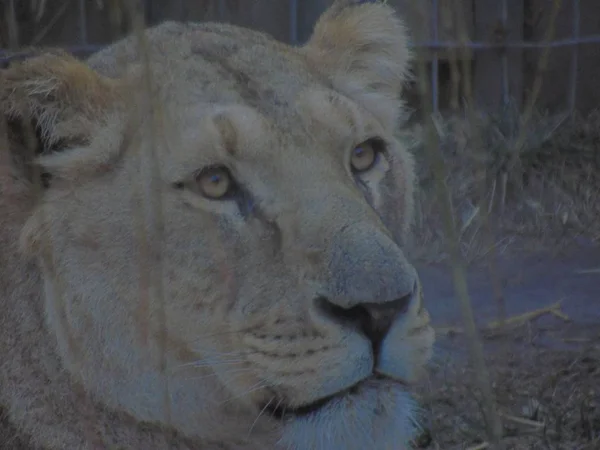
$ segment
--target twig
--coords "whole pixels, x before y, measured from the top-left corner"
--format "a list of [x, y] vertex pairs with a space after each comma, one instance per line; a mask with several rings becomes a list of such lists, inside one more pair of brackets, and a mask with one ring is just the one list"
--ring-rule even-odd
[[[522, 325], [539, 317], [546, 314], [550, 314], [563, 320], [570, 321], [570, 317], [561, 311], [562, 300], [548, 306], [517, 315], [509, 317], [502, 321], [493, 321], [486, 324], [481, 330], [486, 331], [494, 331], [504, 326], [512, 325], [513, 326], [517, 326]], [[463, 327], [450, 327], [440, 327], [436, 328], [436, 332], [442, 334], [461, 334], [465, 332]]]
[[425, 149], [428, 154], [434, 177], [435, 187], [440, 203], [449, 253], [452, 263], [453, 282], [462, 314], [464, 325], [467, 331], [470, 357], [476, 369], [477, 384], [482, 393], [486, 417], [488, 438], [494, 448], [499, 449], [502, 432], [502, 426], [500, 418], [496, 410], [496, 403], [491, 385], [490, 377], [484, 360], [483, 347], [476, 325], [469, 295], [465, 271], [465, 263], [460, 252], [458, 231], [454, 222], [452, 203], [445, 185], [446, 174], [444, 163], [439, 153], [439, 137], [436, 131], [435, 122], [428, 93], [427, 75], [423, 55], [417, 57], [419, 77], [417, 77], [419, 92], [421, 96], [423, 117], [425, 125]]
[[48, 22], [33, 38], [30, 43], [31, 46], [36, 46], [45, 38], [47, 34], [62, 17], [72, 2], [71, 0], [68, 0], [63, 2], [51, 19]]
[[487, 442], [483, 442], [485, 443], [478, 444], [474, 446], [468, 448], [465, 450], [484, 450], [490, 447], [490, 444]]
[[586, 269], [575, 270], [574, 273], [581, 274], [587, 274], [600, 273], [600, 267], [596, 268]]
[[[161, 258], [164, 227], [164, 221], [162, 201], [158, 181], [160, 179], [158, 163], [158, 141], [164, 136], [161, 132], [164, 128], [162, 107], [158, 96], [153, 95], [154, 81], [152, 68], [149, 42], [145, 34], [144, 5], [140, 0], [127, 0], [126, 5], [133, 29], [133, 34], [136, 38], [143, 68], [142, 87], [144, 91], [144, 102], [149, 116], [143, 119], [142, 124], [151, 138], [148, 152], [139, 152], [140, 172], [140, 193], [143, 201], [148, 203], [141, 206], [138, 226], [139, 236], [141, 243], [147, 245], [148, 249], [142, 249], [144, 253], [149, 252], [153, 255], [159, 255], [148, 265], [143, 262], [143, 275], [152, 277], [148, 287], [153, 296], [157, 306], [158, 332], [159, 365], [160, 371], [164, 378], [165, 388], [163, 395], [163, 400], [165, 412], [165, 421], [167, 425], [171, 423], [171, 400], [169, 378], [167, 371], [166, 343], [167, 339], [167, 314], [165, 309], [162, 258]], [[149, 223], [144, 223], [144, 205], [149, 209]]]
[[[551, 314], [566, 321], [570, 321], [570, 318], [560, 310], [562, 300], [551, 305], [528, 312], [510, 317], [503, 321], [503, 325], [520, 325], [526, 322], [528, 322], [541, 316], [547, 314]], [[492, 330], [498, 329], [501, 325], [501, 321], [493, 321], [488, 323], [485, 329]]]
[[503, 418], [509, 421], [520, 424], [530, 426], [536, 428], [542, 428], [546, 426], [545, 422], [536, 421], [528, 419], [521, 417], [514, 416], [502, 413], [500, 413]]

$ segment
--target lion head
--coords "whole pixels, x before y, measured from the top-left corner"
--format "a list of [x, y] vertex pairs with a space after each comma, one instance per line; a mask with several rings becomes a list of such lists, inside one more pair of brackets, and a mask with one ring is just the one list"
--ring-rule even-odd
[[166, 23], [124, 40], [82, 62], [62, 53], [47, 53], [13, 65], [1, 73], [0, 106], [7, 117], [33, 124], [42, 147], [35, 161], [47, 184], [23, 228], [20, 244], [40, 269], [46, 330], [64, 367], [104, 409], [126, 413], [137, 422], [166, 425], [192, 440], [230, 444], [232, 448], [335, 449], [396, 448], [411, 439], [416, 420], [407, 384], [417, 379], [432, 350], [433, 332], [423, 305], [419, 277], [402, 250], [412, 217], [413, 160], [393, 135], [403, 106], [399, 97], [409, 64], [405, 27], [387, 5], [339, 0], [321, 17], [308, 44], [300, 47], [286, 46], [260, 33], [228, 25]]

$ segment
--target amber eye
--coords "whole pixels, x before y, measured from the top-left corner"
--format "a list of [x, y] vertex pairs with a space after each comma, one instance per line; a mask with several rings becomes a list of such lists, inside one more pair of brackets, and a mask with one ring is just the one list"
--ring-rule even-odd
[[223, 167], [216, 167], [203, 170], [196, 176], [197, 185], [202, 195], [210, 199], [221, 199], [227, 196], [231, 191], [234, 185], [233, 179], [229, 171]]
[[364, 172], [372, 168], [377, 160], [378, 152], [374, 145], [370, 142], [366, 141], [353, 149], [351, 156], [351, 161], [350, 161], [353, 172]]

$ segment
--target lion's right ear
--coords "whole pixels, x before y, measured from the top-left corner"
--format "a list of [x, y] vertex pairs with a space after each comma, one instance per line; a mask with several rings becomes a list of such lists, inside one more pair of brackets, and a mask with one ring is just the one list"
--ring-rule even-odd
[[[6, 70], [0, 70], [0, 120], [2, 115], [10, 122], [31, 125], [40, 141], [39, 153], [47, 154], [48, 150], [59, 145], [63, 148], [84, 147], [92, 141], [99, 127], [105, 126], [119, 109], [124, 91], [124, 83], [120, 80], [112, 79], [101, 75], [74, 57], [64, 52], [43, 54], [11, 64]], [[76, 155], [69, 151], [71, 159], [80, 160], [91, 157], [80, 152]], [[13, 143], [11, 153], [19, 152], [21, 145]], [[110, 155], [96, 155], [91, 158], [106, 160]], [[14, 155], [21, 159], [25, 155]], [[67, 155], [61, 155], [59, 159], [64, 159]], [[19, 132], [12, 132], [14, 137]], [[20, 143], [25, 139], [19, 138]]]
[[119, 99], [119, 82], [102, 76], [74, 57], [66, 53], [59, 52], [45, 54], [12, 64], [9, 68], [0, 72], [0, 111], [10, 119], [16, 118], [33, 121], [45, 143], [49, 145], [63, 139], [68, 140], [87, 139], [92, 128]]

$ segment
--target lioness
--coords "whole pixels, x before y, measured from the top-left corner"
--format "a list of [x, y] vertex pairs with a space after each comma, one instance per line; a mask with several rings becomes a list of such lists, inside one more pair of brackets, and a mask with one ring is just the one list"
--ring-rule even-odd
[[[66, 54], [47, 52], [0, 71], [0, 106], [8, 139], [0, 147], [2, 156], [0, 218], [1, 231], [0, 402], [13, 428], [37, 449], [281, 449], [314, 450], [407, 448], [417, 424], [407, 384], [418, 378], [431, 353], [434, 336], [423, 302], [418, 275], [401, 250], [412, 219], [413, 160], [393, 136], [403, 104], [399, 98], [409, 62], [405, 29], [393, 10], [387, 5], [338, 0], [320, 19], [308, 44], [295, 49], [260, 33], [229, 25], [165, 23], [119, 42], [82, 62]], [[28, 139], [30, 125], [38, 140]], [[35, 190], [43, 177], [44, 191]]]

